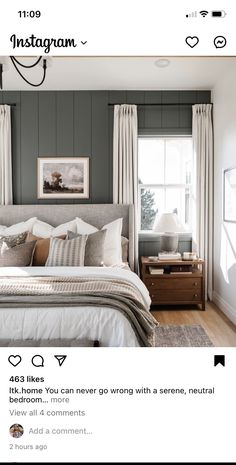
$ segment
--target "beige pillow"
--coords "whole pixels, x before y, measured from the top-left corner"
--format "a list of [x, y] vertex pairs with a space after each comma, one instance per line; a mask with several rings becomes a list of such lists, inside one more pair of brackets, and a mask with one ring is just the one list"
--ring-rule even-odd
[[[38, 237], [32, 234], [33, 233], [28, 233], [26, 241], [28, 242], [35, 241], [36, 241], [36, 245], [32, 264], [34, 266], [45, 266], [49, 253], [50, 243], [50, 238], [44, 238]], [[58, 237], [61, 239], [65, 239], [67, 235], [63, 235]]]
[[32, 262], [33, 255], [36, 243], [36, 241], [32, 241], [30, 242], [21, 244], [11, 248], [10, 249], [4, 241], [1, 249], [0, 262], [0, 267], [23, 267], [30, 266]]

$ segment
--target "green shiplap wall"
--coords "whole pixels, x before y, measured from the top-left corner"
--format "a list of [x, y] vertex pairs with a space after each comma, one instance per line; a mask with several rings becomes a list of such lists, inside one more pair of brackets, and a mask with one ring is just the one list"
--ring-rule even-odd
[[[37, 91], [18, 92], [14, 91], [1, 91], [0, 96], [0, 103], [17, 104], [12, 109], [13, 182], [15, 204], [55, 203], [55, 201], [37, 199], [37, 157], [56, 156], [90, 156], [90, 198], [82, 203], [107, 203], [112, 202], [112, 149], [113, 127], [113, 108], [108, 103], [114, 104], [119, 103], [163, 103], [160, 107], [139, 107], [138, 111], [139, 131], [140, 135], [149, 134], [161, 134], [186, 135], [191, 134], [192, 118], [191, 103], [209, 103], [211, 98], [211, 91]], [[165, 102], [172, 105], [181, 103], [186, 105], [165, 106]], [[65, 199], [61, 202], [58, 199], [57, 203], [66, 203]], [[68, 203], [78, 202], [69, 199]]]

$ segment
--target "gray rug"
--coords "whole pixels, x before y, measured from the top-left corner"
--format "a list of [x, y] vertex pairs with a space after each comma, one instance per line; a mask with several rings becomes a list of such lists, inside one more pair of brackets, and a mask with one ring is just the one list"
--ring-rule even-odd
[[156, 330], [156, 337], [155, 346], [158, 347], [213, 347], [213, 344], [204, 330], [201, 325], [168, 325], [162, 326], [160, 325]]

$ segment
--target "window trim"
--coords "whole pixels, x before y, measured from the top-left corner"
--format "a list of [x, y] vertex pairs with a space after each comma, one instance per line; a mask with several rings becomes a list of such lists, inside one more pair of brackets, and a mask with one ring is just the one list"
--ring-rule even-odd
[[[161, 188], [165, 190], [169, 188], [190, 189], [190, 196], [193, 197], [193, 184], [188, 183], [186, 184], [172, 184], [174, 183], [168, 184], [138, 184], [138, 229], [140, 234], [148, 230], [141, 229], [141, 189], [156, 189]], [[165, 136], [159, 135], [144, 135], [140, 134], [137, 139], [149, 139], [153, 140], [160, 139], [165, 141], [168, 140], [184, 139], [188, 139], [192, 141], [192, 135], [164, 135]], [[164, 179], [166, 174], [166, 163], [164, 163]], [[166, 150], [164, 154], [166, 160]], [[139, 173], [139, 168], [138, 171]], [[139, 162], [139, 158], [138, 161]]]

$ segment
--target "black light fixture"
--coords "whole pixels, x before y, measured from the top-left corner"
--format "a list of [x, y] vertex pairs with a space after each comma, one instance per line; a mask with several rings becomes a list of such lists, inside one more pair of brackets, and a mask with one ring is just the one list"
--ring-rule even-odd
[[42, 85], [46, 77], [47, 62], [46, 59], [43, 59], [43, 76], [40, 82], [36, 84], [31, 82], [27, 79], [25, 77], [19, 69], [18, 66], [29, 69], [29, 68], [33, 68], [39, 64], [42, 59], [42, 56], [39, 57], [34, 63], [30, 65], [26, 65], [22, 63], [17, 59], [13, 56], [10, 56], [10, 58], [15, 68], [18, 73], [26, 83], [34, 87], [38, 87]]
[[[46, 76], [47, 64], [47, 60], [41, 56], [33, 63], [29, 65], [20, 62], [16, 57], [12, 56], [10, 56], [11, 61], [13, 65], [17, 72], [25, 82], [29, 85], [34, 87], [38, 87], [42, 85], [45, 80]], [[22, 73], [19, 68], [20, 67], [28, 69], [36, 67], [38, 64], [42, 64], [39, 62], [42, 62], [43, 71], [43, 75], [41, 81], [38, 83], [34, 83], [29, 81]], [[3, 65], [4, 64], [0, 63], [0, 89], [3, 89]]]

